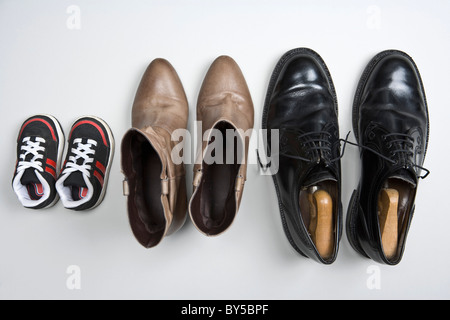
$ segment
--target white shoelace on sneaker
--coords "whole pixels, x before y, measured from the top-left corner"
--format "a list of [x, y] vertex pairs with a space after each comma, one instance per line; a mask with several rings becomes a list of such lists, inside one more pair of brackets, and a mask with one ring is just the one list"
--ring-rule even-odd
[[[18, 173], [29, 168], [34, 168], [41, 172], [45, 171], [43, 169], [42, 162], [37, 160], [43, 159], [44, 155], [39, 151], [45, 151], [44, 147], [39, 144], [46, 143], [45, 139], [38, 137], [35, 138], [35, 142], [31, 141], [30, 137], [24, 137], [22, 143], [21, 150], [26, 152], [21, 153], [19, 157], [21, 161], [18, 162], [17, 171]], [[28, 161], [24, 159], [30, 154], [34, 155], [32, 159]]]
[[[48, 199], [51, 193], [51, 189], [47, 181], [42, 176], [40, 173], [44, 171], [42, 161], [39, 161], [45, 156], [41, 153], [46, 150], [41, 144], [46, 142], [46, 140], [37, 136], [33, 142], [29, 136], [22, 139], [21, 152], [19, 156], [19, 161], [17, 167], [17, 173], [13, 181], [13, 188], [23, 206], [28, 207], [36, 207]], [[35, 169], [36, 176], [43, 188], [43, 196], [38, 200], [31, 200], [27, 187], [21, 183], [21, 179], [27, 168], [31, 168]], [[30, 153], [32, 157], [29, 161], [25, 160]]]
[[[95, 151], [92, 146], [97, 146], [97, 141], [90, 139], [88, 139], [86, 144], [82, 143], [82, 138], [78, 138], [74, 140], [74, 145], [77, 145], [76, 148], [72, 148], [70, 152], [74, 155], [69, 156], [68, 162], [67, 162], [64, 171], [63, 169], [63, 174], [70, 173], [77, 171], [80, 171], [84, 176], [90, 177], [90, 171], [91, 167], [90, 163], [93, 163], [94, 158], [89, 155], [95, 155]], [[81, 158], [83, 159], [83, 163], [79, 165], [77, 162]]]

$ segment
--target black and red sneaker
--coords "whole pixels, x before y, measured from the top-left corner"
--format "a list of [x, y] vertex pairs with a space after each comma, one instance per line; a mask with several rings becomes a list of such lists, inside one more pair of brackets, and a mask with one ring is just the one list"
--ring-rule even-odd
[[64, 135], [60, 124], [54, 116], [46, 115], [36, 115], [25, 120], [21, 127], [17, 141], [17, 160], [12, 183], [12, 187], [23, 206], [27, 208], [40, 209], [52, 206], [58, 201], [58, 195], [55, 188], [56, 179], [61, 164], [62, 154], [64, 147]]
[[59, 178], [56, 183], [56, 188], [63, 203], [64, 207], [74, 210], [84, 210], [93, 209], [101, 203], [105, 195], [109, 173], [111, 167], [114, 154], [114, 137], [108, 125], [101, 118], [90, 116], [86, 116], [76, 120], [72, 126], [68, 140], [68, 149], [64, 164]]

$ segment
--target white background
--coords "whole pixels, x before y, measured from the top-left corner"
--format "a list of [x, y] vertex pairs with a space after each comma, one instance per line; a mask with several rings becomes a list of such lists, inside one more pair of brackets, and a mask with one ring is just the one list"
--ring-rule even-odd
[[[250, 0], [198, 1], [194, 0], [122, 1], [103, 0], [37, 1], [0, 0], [0, 106], [1, 110], [0, 169], [0, 299], [344, 299], [450, 299], [450, 213], [448, 208], [449, 152], [448, 138], [450, 53], [450, 2], [444, 0], [422, 1], [348, 1]], [[297, 254], [290, 246], [283, 232], [273, 183], [270, 177], [260, 176], [256, 165], [249, 165], [248, 180], [239, 214], [231, 228], [220, 237], [208, 238], [198, 232], [189, 219], [179, 232], [163, 240], [158, 247], [148, 250], [141, 247], [131, 234], [126, 211], [126, 198], [122, 196], [122, 179], [119, 148], [123, 134], [130, 126], [131, 107], [138, 84], [145, 69], [152, 59], [162, 56], [171, 62], [182, 80], [190, 105], [190, 129], [195, 119], [197, 94], [206, 71], [217, 56], [227, 54], [236, 59], [246, 78], [255, 104], [255, 128], [260, 129], [263, 103], [270, 76], [277, 61], [285, 52], [296, 47], [310, 47], [320, 54], [330, 69], [338, 95], [340, 129], [342, 137], [351, 129], [351, 105], [358, 80], [368, 61], [381, 50], [400, 49], [411, 55], [420, 69], [427, 95], [431, 121], [431, 135], [425, 166], [433, 172], [420, 184], [415, 214], [403, 260], [399, 266], [391, 267], [376, 264], [353, 251], [344, 235], [338, 260], [331, 266], [322, 266]], [[10, 186], [16, 158], [16, 138], [21, 124], [27, 117], [39, 113], [52, 114], [60, 121], [66, 134], [76, 117], [92, 114], [101, 117], [112, 127], [116, 140], [116, 150], [107, 193], [103, 203], [93, 211], [80, 213], [65, 209], [60, 201], [51, 209], [36, 211], [22, 208]], [[351, 194], [359, 179], [359, 159], [357, 149], [349, 146], [343, 160], [343, 202], [345, 214]], [[67, 268], [72, 265], [80, 266], [81, 274], [81, 290], [69, 290]], [[71, 29], [72, 15], [66, 11], [73, 4], [80, 9], [80, 29]], [[252, 139], [250, 159], [255, 164], [256, 139]], [[187, 165], [189, 197], [191, 191], [192, 165]], [[368, 285], [378, 274], [379, 288]]]

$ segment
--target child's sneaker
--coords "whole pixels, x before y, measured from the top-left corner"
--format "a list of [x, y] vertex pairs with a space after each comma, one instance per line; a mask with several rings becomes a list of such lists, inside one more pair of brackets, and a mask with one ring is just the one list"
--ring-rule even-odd
[[36, 209], [46, 208], [54, 205], [58, 201], [58, 196], [55, 188], [56, 176], [59, 171], [64, 145], [64, 135], [60, 124], [53, 116], [47, 115], [36, 115], [25, 120], [20, 130], [17, 141], [17, 161], [12, 182], [12, 186], [20, 201], [24, 207]]
[[109, 173], [112, 163], [114, 152], [114, 140], [113, 135], [108, 125], [100, 118], [90, 116], [80, 118], [76, 120], [71, 129], [68, 140], [68, 148], [67, 153], [61, 174], [56, 183], [56, 187], [64, 207], [75, 210], [82, 210], [93, 209], [101, 203], [105, 195]]

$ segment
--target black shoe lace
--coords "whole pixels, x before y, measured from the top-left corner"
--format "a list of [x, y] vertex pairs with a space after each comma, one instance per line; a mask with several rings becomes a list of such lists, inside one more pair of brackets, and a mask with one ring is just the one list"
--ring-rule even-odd
[[[344, 140], [340, 139], [346, 144], [349, 144], [363, 149], [373, 153], [387, 161], [393, 164], [398, 164], [399, 161], [397, 155], [403, 153], [409, 156], [413, 156], [414, 154], [411, 149], [414, 147], [413, 141], [414, 141], [412, 137], [406, 134], [396, 133], [392, 133], [381, 136], [383, 140], [387, 141], [389, 137], [395, 137], [388, 142], [388, 149], [391, 149], [395, 144], [398, 148], [390, 151], [390, 157], [386, 156], [379, 152], [369, 147], [356, 143], [348, 141], [348, 137]], [[426, 174], [421, 176], [416, 176], [421, 179], [425, 179], [431, 172], [424, 167], [413, 163], [409, 161], [408, 164], [413, 167], [422, 170], [426, 172]]]
[[401, 153], [406, 153], [407, 156], [413, 156], [413, 152], [410, 150], [412, 149], [414, 145], [414, 141], [412, 137], [406, 134], [393, 133], [391, 134], [387, 134], [382, 136], [382, 140], [386, 141], [388, 137], [393, 137], [397, 139], [391, 139], [388, 145], [389, 150], [394, 144], [397, 146], [404, 146], [397, 149], [391, 151], [391, 155], [393, 158], [396, 154]]
[[[316, 151], [323, 155], [331, 155], [333, 149], [338, 145], [340, 149], [340, 143], [342, 139], [339, 139], [336, 144], [332, 145], [330, 139], [332, 136], [332, 134], [326, 131], [319, 131], [303, 133], [300, 133], [294, 129], [282, 129], [283, 131], [292, 133], [297, 134], [296, 138], [298, 142], [304, 146], [308, 146], [307, 154], [312, 154]], [[343, 157], [345, 149], [345, 143], [344, 146], [338, 157], [330, 159], [326, 156], [324, 160], [321, 156], [313, 159], [295, 155], [289, 154], [284, 151], [280, 151], [279, 155], [282, 155], [286, 157], [311, 163], [319, 163], [323, 160], [326, 163], [331, 163], [335, 162], [339, 160]], [[271, 167], [271, 160], [266, 164], [262, 163], [259, 153], [259, 150], [256, 150], [258, 162], [262, 170], [266, 171], [267, 169]], [[349, 132], [345, 140], [349, 139], [348, 138]]]
[[[341, 143], [344, 143], [339, 156], [334, 159], [329, 160], [329, 162], [334, 162], [339, 160], [344, 156], [346, 145], [348, 144], [359, 147], [373, 153], [387, 161], [393, 164], [397, 164], [399, 159], [393, 159], [398, 153], [405, 153], [410, 156], [414, 154], [411, 150], [413, 147], [413, 138], [406, 134], [393, 133], [384, 135], [382, 139], [386, 141], [391, 136], [396, 138], [389, 141], [388, 148], [391, 148], [393, 145], [400, 146], [390, 152], [390, 158], [377, 151], [369, 147], [354, 142], [350, 142], [348, 138], [351, 132], [349, 131], [347, 134], [345, 139], [339, 139], [339, 148], [341, 147]], [[309, 140], [315, 142], [322, 142], [322, 145], [318, 145], [314, 144], [310, 149], [325, 150], [329, 152], [332, 150], [329, 140], [321, 138], [317, 138]], [[308, 162], [317, 162], [317, 159], [309, 159], [280, 152], [280, 155]], [[426, 174], [417, 178], [424, 179], [432, 172], [424, 167], [410, 162], [409, 165], [415, 168], [417, 168], [426, 172]], [[265, 172], [271, 165], [271, 160], [268, 164], [263, 164], [259, 154], [259, 150], [256, 150], [258, 162], [261, 169]], [[324, 133], [328, 135], [330, 134], [327, 132], [312, 132], [300, 135], [297, 138], [300, 139], [309, 135], [315, 135], [320, 137]]]

